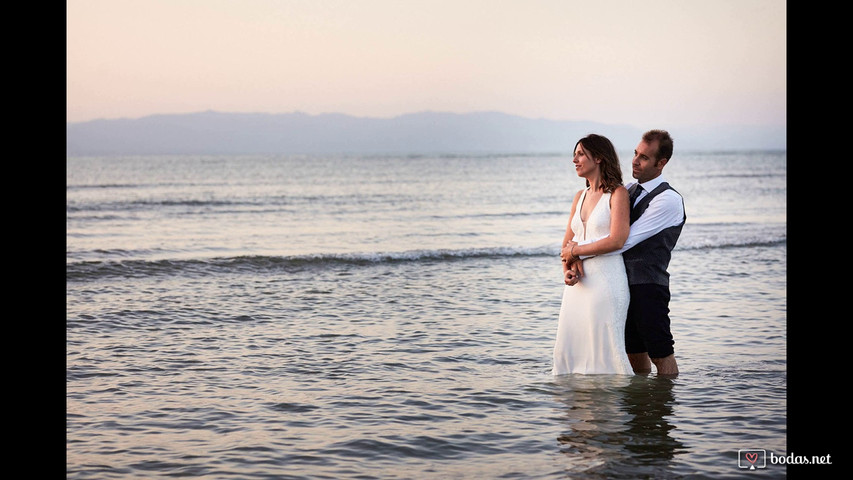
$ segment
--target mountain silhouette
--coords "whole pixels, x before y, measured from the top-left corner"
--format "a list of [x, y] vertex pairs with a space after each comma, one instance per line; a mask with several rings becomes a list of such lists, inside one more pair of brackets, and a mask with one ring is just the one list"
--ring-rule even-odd
[[652, 128], [666, 128], [673, 135], [678, 149], [785, 149], [785, 127], [719, 127], [711, 129], [678, 130], [664, 125], [652, 125], [642, 128], [621, 124], [533, 119], [496, 112], [483, 112], [462, 114], [435, 112], [412, 113], [390, 118], [357, 117], [335, 113], [315, 115], [300, 113], [269, 114], [265, 113], [228, 113], [207, 111], [198, 113], [153, 115], [135, 119], [102, 119], [67, 124], [66, 155], [241, 154], [307, 154], [330, 153], [380, 154], [509, 152], [540, 153], [571, 153], [577, 140], [592, 132], [609, 137], [619, 151], [634, 149], [643, 131]]

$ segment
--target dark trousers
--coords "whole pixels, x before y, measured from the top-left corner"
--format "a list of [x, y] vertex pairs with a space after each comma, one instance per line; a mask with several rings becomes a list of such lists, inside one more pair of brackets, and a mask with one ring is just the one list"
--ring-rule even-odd
[[640, 284], [636, 285], [629, 285], [630, 295], [630, 301], [627, 316], [625, 335], [626, 352], [630, 354], [648, 352], [649, 358], [664, 358], [674, 353], [674, 342], [670, 329], [669, 307], [670, 293], [668, 286], [653, 284]]

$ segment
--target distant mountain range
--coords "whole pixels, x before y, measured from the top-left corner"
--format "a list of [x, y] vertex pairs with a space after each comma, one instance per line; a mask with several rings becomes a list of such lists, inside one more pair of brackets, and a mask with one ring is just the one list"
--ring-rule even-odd
[[312, 115], [301, 113], [270, 114], [258, 113], [227, 113], [208, 111], [188, 114], [153, 115], [136, 119], [103, 119], [67, 124], [66, 150], [68, 155], [235, 154], [364, 153], [390, 154], [397, 153], [564, 153], [572, 150], [576, 141], [589, 133], [598, 133], [609, 137], [619, 151], [633, 149], [647, 128], [667, 128], [674, 137], [677, 150], [786, 150], [786, 128], [727, 126], [683, 129], [662, 125], [652, 125], [646, 128], [590, 122], [534, 119], [494, 112], [461, 114], [434, 112], [407, 114], [392, 118], [368, 118], [337, 114]]

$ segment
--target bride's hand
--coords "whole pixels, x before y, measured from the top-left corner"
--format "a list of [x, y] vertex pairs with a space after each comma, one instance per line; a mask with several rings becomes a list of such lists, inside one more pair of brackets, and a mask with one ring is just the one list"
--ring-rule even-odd
[[561, 249], [560, 255], [563, 261], [571, 263], [572, 262], [571, 255], [571, 249], [573, 245], [576, 245], [576, 242], [570, 241]]

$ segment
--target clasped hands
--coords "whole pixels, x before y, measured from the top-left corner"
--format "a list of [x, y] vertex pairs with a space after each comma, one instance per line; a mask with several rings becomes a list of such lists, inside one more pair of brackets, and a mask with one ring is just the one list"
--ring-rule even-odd
[[570, 241], [561, 250], [560, 256], [563, 264], [564, 281], [566, 285], [572, 286], [579, 282], [583, 274], [582, 260], [572, 256], [572, 247], [578, 243]]

